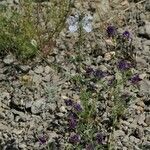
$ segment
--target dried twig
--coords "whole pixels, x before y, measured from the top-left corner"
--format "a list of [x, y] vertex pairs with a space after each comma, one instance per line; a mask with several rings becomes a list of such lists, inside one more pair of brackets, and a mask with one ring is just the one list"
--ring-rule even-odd
[[[135, 6], [142, 3], [146, 1], [147, 0], [142, 0], [138, 2], [135, 4]], [[132, 8], [131, 6], [126, 9], [123, 11], [125, 12]]]

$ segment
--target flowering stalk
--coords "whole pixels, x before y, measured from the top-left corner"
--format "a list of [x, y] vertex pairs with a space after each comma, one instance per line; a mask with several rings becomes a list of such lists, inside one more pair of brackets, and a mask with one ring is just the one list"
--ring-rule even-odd
[[[81, 23], [79, 23], [79, 36], [78, 49], [79, 63], [79, 72], [81, 72], [81, 65], [82, 63], [81, 64], [82, 54], [82, 46], [83, 42], [82, 44], [83, 40], [83, 31]], [[80, 17], [82, 17], [81, 15]]]
[[77, 52], [79, 60], [79, 66], [78, 68], [80, 73], [81, 67], [81, 60], [83, 57], [82, 53], [83, 37], [83, 29], [88, 33], [92, 31], [92, 21], [93, 17], [89, 14], [84, 16], [83, 14], [76, 13], [75, 16], [69, 16], [67, 20], [67, 24], [68, 22], [70, 32], [74, 32], [78, 31], [79, 35], [79, 37], [77, 45], [78, 50], [77, 51], [79, 52]]

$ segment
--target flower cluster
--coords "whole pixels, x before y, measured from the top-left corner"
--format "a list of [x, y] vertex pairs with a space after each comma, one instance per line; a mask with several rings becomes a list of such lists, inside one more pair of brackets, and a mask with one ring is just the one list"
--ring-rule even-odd
[[69, 118], [69, 128], [71, 129], [75, 129], [77, 125], [77, 118], [75, 116], [71, 115]]
[[[82, 132], [80, 135], [78, 131], [80, 127], [80, 121], [82, 122], [83, 117], [84, 113], [80, 115], [80, 114], [83, 110], [83, 107], [78, 103], [70, 99], [66, 99], [65, 102], [66, 106], [70, 106], [71, 108], [70, 113], [68, 116], [68, 123], [70, 131], [74, 133], [70, 135], [69, 142], [73, 144], [79, 144], [81, 140], [84, 136], [82, 136]], [[98, 91], [95, 82], [102, 79], [105, 83], [106, 79], [109, 86], [113, 85], [114, 89], [116, 84], [117, 87], [118, 81], [119, 80], [117, 74], [111, 74], [110, 71], [104, 71], [100, 69], [95, 69], [91, 67], [87, 67], [85, 70], [85, 74], [83, 75], [86, 79], [87, 76], [87, 82], [85, 82], [86, 86], [86, 90], [89, 90], [89, 86], [93, 91]], [[89, 17], [91, 16], [86, 16], [80, 19], [79, 15], [74, 15], [76, 16], [70, 16], [68, 19], [69, 29], [72, 33], [73, 32], [77, 31], [80, 25], [82, 25], [82, 28], [86, 30], [85, 31], [89, 32], [92, 30], [91, 25], [88, 21], [93, 19]], [[86, 147], [84, 148], [87, 150], [94, 150], [96, 145], [97, 146], [101, 147], [105, 143], [106, 137], [102, 132], [97, 132], [95, 136], [91, 138], [95, 141], [89, 141], [89, 143], [84, 143]], [[117, 65], [114, 70], [117, 68], [118, 69], [120, 74], [125, 75], [125, 74], [130, 75], [131, 71], [130, 69], [133, 67], [132, 62], [130, 62], [124, 58], [118, 61]], [[119, 36], [117, 34], [117, 29], [113, 26], [108, 26], [106, 30], [108, 37], [112, 40], [117, 40]], [[128, 81], [129, 81], [133, 84], [137, 84], [138, 82], [142, 80], [138, 74], [134, 74]], [[121, 36], [121, 39], [125, 39], [129, 40], [131, 37], [131, 35], [129, 31], [124, 31]], [[128, 104], [129, 99], [130, 101], [130, 97], [126, 94], [120, 96], [126, 103], [124, 104]], [[126, 82], [126, 78], [125, 77], [125, 81], [122, 82]], [[124, 71], [129, 71], [130, 72], [126, 72]], [[86, 111], [86, 107], [84, 107], [85, 109]], [[121, 40], [124, 41], [126, 40]]]
[[118, 69], [122, 71], [128, 70], [128, 69], [132, 67], [131, 63], [130, 63], [126, 60], [120, 60], [118, 63]]
[[70, 99], [65, 99], [64, 101], [67, 107], [68, 106], [72, 106], [73, 109], [77, 112], [81, 112], [82, 110], [82, 108], [80, 104], [76, 102], [74, 102]]
[[108, 75], [108, 72], [105, 72], [99, 69], [94, 70], [93, 68], [88, 67], [86, 70], [86, 76], [93, 76], [98, 79], [102, 78]]
[[82, 108], [80, 104], [76, 103], [74, 103], [73, 107], [75, 111], [80, 112], [82, 111]]
[[71, 135], [70, 139], [69, 137], [69, 142], [73, 144], [78, 144], [76, 143], [80, 142], [80, 135], [78, 134], [73, 134], [75, 135]]
[[68, 17], [67, 22], [69, 26], [69, 31], [71, 32], [75, 32], [79, 29], [78, 28], [82, 27], [86, 32], [91, 32], [92, 30], [92, 21], [93, 17], [89, 14], [88, 14], [83, 17], [78, 13], [77, 12], [74, 16], [70, 16]]
[[116, 35], [117, 31], [115, 27], [113, 26], [108, 26], [106, 30], [108, 37], [114, 37]]
[[[74, 129], [72, 130], [76, 129], [77, 123], [78, 123], [77, 118], [78, 120], [78, 114], [77, 116], [76, 112], [81, 112], [82, 110], [82, 109], [81, 105], [75, 102], [74, 102], [70, 99], [65, 99], [65, 102], [66, 106], [72, 106], [72, 107], [75, 112], [71, 112], [68, 117], [69, 119], [68, 118], [69, 122], [68, 120], [69, 129]], [[69, 142], [73, 144], [78, 144], [76, 143], [80, 142], [80, 135], [78, 134], [73, 134], [75, 135], [71, 135], [69, 139]]]
[[125, 39], [129, 39], [130, 37], [131, 36], [129, 31], [124, 31], [123, 34], [122, 34]]
[[134, 74], [130, 79], [131, 83], [133, 84], [137, 84], [140, 83], [138, 82], [142, 80], [139, 76], [139, 74]]
[[[75, 103], [70, 99], [66, 99], [65, 102], [67, 106], [72, 106], [72, 108], [73, 108], [75, 112], [71, 112], [68, 117], [69, 117], [69, 128], [72, 129], [76, 129], [76, 128], [78, 121], [77, 122], [78, 116], [76, 112], [81, 112], [82, 110], [82, 108], [80, 104], [76, 103]], [[70, 143], [75, 144], [79, 143], [81, 140], [81, 136], [79, 134], [75, 133], [74, 134], [70, 136], [69, 141]], [[104, 137], [102, 133], [97, 133], [95, 139], [96, 140], [98, 144], [102, 144], [104, 139]], [[86, 150], [94, 150], [94, 145], [92, 144], [87, 144], [86, 146]]]
[[86, 68], [86, 75], [90, 76], [93, 72], [94, 74], [94, 69], [90, 67]]
[[67, 106], [71, 106], [74, 111], [73, 113], [72, 111], [70, 115], [69, 113], [69, 128], [71, 129], [75, 129], [77, 125], [77, 118], [78, 118], [76, 113], [83, 111], [82, 110], [82, 108], [80, 104], [72, 101], [71, 99], [66, 99], [64, 100], [66, 105]]
[[101, 133], [97, 133], [96, 138], [98, 144], [102, 144], [104, 139], [104, 135]]
[[[117, 33], [117, 30], [115, 26], [110, 25], [110, 27], [109, 25], [106, 29], [107, 36], [110, 38], [112, 38], [116, 37]], [[127, 31], [127, 30], [122, 33], [122, 38], [127, 40], [131, 39], [131, 35], [129, 31]]]
[[44, 135], [39, 137], [39, 141], [40, 145], [42, 145], [46, 143], [47, 141], [46, 137]]
[[72, 106], [73, 105], [73, 101], [70, 99], [65, 99], [65, 102], [66, 106]]
[[106, 76], [106, 72], [103, 71], [98, 69], [99, 70], [95, 70], [94, 74], [94, 78], [95, 77], [99, 79], [102, 78]]

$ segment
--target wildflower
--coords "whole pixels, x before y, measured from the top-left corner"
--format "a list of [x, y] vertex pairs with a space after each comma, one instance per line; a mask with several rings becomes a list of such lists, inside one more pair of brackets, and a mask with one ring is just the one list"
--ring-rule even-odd
[[131, 66], [132, 65], [125, 60], [120, 60], [118, 63], [118, 69], [122, 71], [129, 69]]
[[78, 117], [76, 113], [75, 112], [71, 112], [69, 115], [69, 118], [73, 118], [77, 119]]
[[76, 103], [73, 105], [74, 109], [78, 112], [81, 112], [82, 110], [82, 108], [80, 104]]
[[69, 142], [73, 144], [78, 144], [76, 143], [80, 142], [80, 135], [76, 134], [72, 135], [69, 139]]
[[88, 67], [87, 69], [86, 67], [86, 73], [87, 75], [91, 75], [94, 71], [93, 68]]
[[113, 26], [108, 26], [106, 30], [108, 36], [110, 37], [114, 37], [116, 34], [116, 28]]
[[96, 140], [98, 144], [102, 144], [103, 142], [104, 137], [102, 133], [97, 133], [96, 138]]
[[124, 31], [122, 35], [123, 35], [124, 38], [129, 39], [130, 37], [130, 32], [128, 31]]
[[41, 145], [46, 143], [46, 139], [45, 136], [41, 136], [40, 138], [39, 136], [39, 141]]
[[77, 125], [77, 119], [73, 114], [71, 117], [70, 115], [69, 122], [69, 128], [71, 129], [75, 129]]
[[82, 21], [82, 25], [84, 30], [89, 33], [90, 32], [92, 31], [92, 21], [93, 17], [92, 16], [88, 14], [88, 15], [85, 16]]
[[132, 84], [136, 84], [140, 82], [139, 81], [143, 80], [139, 77], [139, 74], [136, 74], [132, 76], [130, 80]]
[[94, 150], [94, 145], [90, 143], [90, 145], [89, 143], [86, 147], [86, 150]]
[[64, 100], [67, 107], [68, 106], [72, 106], [73, 105], [73, 101], [70, 99], [66, 99]]
[[94, 76], [97, 78], [101, 78], [105, 77], [106, 73], [100, 70], [96, 70], [94, 73]]
[[79, 15], [77, 14], [74, 16], [69, 16], [68, 20], [67, 18], [67, 23], [69, 24], [69, 28], [70, 32], [74, 32], [78, 30], [78, 25]]
[[91, 32], [92, 30], [92, 20], [93, 18], [90, 14], [86, 15], [82, 18], [81, 17], [81, 21], [79, 15], [79, 14], [74, 15], [76, 16], [69, 16], [69, 19], [68, 17], [67, 22], [69, 26], [69, 30], [70, 32], [74, 32], [78, 30], [79, 26], [81, 25], [83, 29], [87, 32]]

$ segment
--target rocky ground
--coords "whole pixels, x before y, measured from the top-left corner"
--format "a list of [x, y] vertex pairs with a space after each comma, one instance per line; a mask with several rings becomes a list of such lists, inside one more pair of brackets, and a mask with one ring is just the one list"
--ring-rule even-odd
[[[37, 56], [34, 61], [23, 64], [19, 61], [11, 54], [0, 58], [0, 140], [0, 149], [5, 150], [37, 150], [44, 149], [45, 145], [40, 142], [46, 143], [40, 138], [44, 136], [47, 143], [55, 142], [55, 147], [52, 149], [61, 150], [65, 149], [69, 136], [67, 132], [67, 112], [68, 110], [64, 102], [65, 97], [69, 97], [79, 102], [79, 94], [78, 89], [74, 88], [70, 79], [74, 75], [78, 74], [77, 65], [69, 62], [68, 57], [73, 55], [75, 51], [75, 42], [77, 41], [78, 33], [69, 33], [67, 28], [61, 32], [59, 37], [56, 41], [56, 46], [52, 54], [45, 60], [44, 60]], [[135, 98], [130, 104], [124, 117], [120, 119], [120, 123], [114, 133], [115, 149], [118, 150], [146, 150], [150, 149], [150, 0], [143, 1], [143, 2], [136, 5], [138, 1], [130, 2], [130, 6], [126, 7], [127, 9], [121, 17], [123, 16], [123, 23], [119, 17], [120, 25], [118, 21], [118, 18], [110, 19], [109, 23], [117, 23], [118, 32], [122, 33], [127, 28], [132, 34], [133, 44], [136, 61], [136, 66], [135, 71], [141, 75], [142, 80], [139, 85], [139, 90], [133, 91], [132, 86], [127, 87], [126, 92], [135, 97]], [[110, 50], [104, 40], [104, 31], [99, 30], [99, 22], [97, 22], [97, 14], [94, 12], [95, 6], [85, 1], [85, 7], [84, 9], [92, 12], [95, 19], [95, 23], [93, 26], [93, 31], [89, 34], [86, 35], [85, 41], [83, 44], [83, 50], [86, 55], [86, 59], [83, 63], [87, 66], [92, 66], [95, 68], [101, 68], [108, 71], [114, 68], [112, 59], [107, 59], [105, 54], [109, 52]], [[107, 130], [107, 126], [110, 117], [109, 108], [110, 104], [104, 101], [99, 104], [101, 119], [99, 125], [106, 134], [110, 134]], [[77, 3], [74, 9], [78, 9], [80, 3]], [[108, 14], [107, 18], [112, 18]]]

